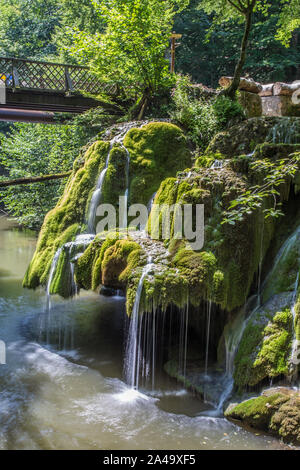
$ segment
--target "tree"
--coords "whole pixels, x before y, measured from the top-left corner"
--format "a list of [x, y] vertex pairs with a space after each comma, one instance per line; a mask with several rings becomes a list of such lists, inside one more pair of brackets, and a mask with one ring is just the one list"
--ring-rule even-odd
[[279, 27], [276, 38], [281, 41], [287, 48], [292, 38], [292, 35], [295, 30], [299, 29], [300, 25], [300, 4], [299, 0], [282, 0], [283, 7], [280, 16], [278, 24], [278, 28]]
[[241, 44], [239, 58], [236, 65], [232, 82], [230, 86], [226, 89], [225, 94], [232, 99], [235, 99], [236, 92], [238, 88], [243, 68], [246, 58], [246, 54], [252, 23], [252, 17], [255, 8], [260, 9], [266, 13], [270, 3], [266, 0], [202, 0], [200, 7], [207, 13], [216, 13], [216, 22], [226, 22], [236, 18], [244, 21], [244, 32]]
[[[72, 167], [73, 161], [78, 155], [80, 147], [86, 143], [90, 135], [83, 126], [65, 125], [22, 124], [18, 123], [13, 127], [8, 135], [1, 135], [0, 148], [0, 163], [4, 168], [7, 175], [0, 180], [38, 177], [45, 175], [68, 172]], [[37, 229], [41, 226], [45, 215], [56, 203], [62, 191], [64, 180], [45, 181], [23, 186], [13, 186], [0, 190], [0, 201], [4, 202], [6, 210], [12, 215], [18, 218], [19, 222], [25, 226]]]
[[103, 81], [110, 82], [118, 85], [120, 89], [126, 88], [126, 96], [130, 95], [138, 100], [139, 104], [137, 108], [138, 112], [145, 109], [149, 101], [157, 91], [162, 89], [170, 83], [170, 75], [168, 71], [168, 62], [164, 56], [169, 45], [169, 38], [172, 31], [174, 16], [188, 4], [189, 0], [109, 0], [93, 1], [100, 23], [105, 25], [104, 33], [97, 32], [92, 35], [84, 31], [74, 30], [74, 46], [70, 46], [70, 53], [81, 60], [87, 60], [91, 67]]
[[[191, 0], [188, 7], [176, 16], [174, 28], [176, 32], [183, 34], [180, 47], [176, 50], [176, 62], [177, 70], [184, 74], [189, 74], [194, 81], [208, 86], [217, 87], [219, 78], [224, 75], [232, 77], [239, 55], [239, 51], [243, 33], [240, 22], [233, 19], [225, 23], [214, 24], [212, 15], [209, 15], [199, 8], [199, 0]], [[254, 11], [252, 26], [243, 74], [248, 75], [258, 81], [265, 83], [280, 81], [286, 82], [295, 80], [300, 77], [297, 68], [298, 59], [300, 52], [300, 41], [297, 42], [297, 33], [295, 33], [288, 48], [275, 39], [282, 10], [282, 0], [273, 0], [268, 12], [268, 18], [260, 11]], [[206, 37], [209, 30], [209, 41]]]
[[56, 47], [52, 40], [52, 35], [56, 27], [59, 23], [59, 16], [60, 12], [58, 0], [0, 0], [0, 9], [1, 13], [0, 20], [0, 56], [10, 56], [40, 59], [44, 57], [51, 57], [56, 54]]

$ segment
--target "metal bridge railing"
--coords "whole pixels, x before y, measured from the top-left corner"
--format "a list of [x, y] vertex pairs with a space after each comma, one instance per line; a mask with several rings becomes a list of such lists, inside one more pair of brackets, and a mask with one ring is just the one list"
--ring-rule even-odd
[[92, 74], [87, 67], [55, 63], [29, 60], [24, 59], [0, 57], [0, 80], [5, 83], [7, 88], [16, 89], [16, 88], [25, 89], [64, 92], [83, 91], [93, 94], [97, 94], [104, 91], [107, 93], [113, 92], [113, 86], [103, 83]]

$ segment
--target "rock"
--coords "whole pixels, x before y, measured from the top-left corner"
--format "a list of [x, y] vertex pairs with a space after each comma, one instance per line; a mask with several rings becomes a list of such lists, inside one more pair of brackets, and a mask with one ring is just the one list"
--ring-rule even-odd
[[240, 91], [240, 94], [238, 100], [242, 107], [244, 108], [245, 112], [247, 118], [258, 117], [262, 116], [262, 105], [261, 98], [258, 94], [249, 92], [247, 91]]
[[118, 293], [117, 292], [115, 289], [109, 287], [103, 286], [102, 286], [99, 293], [102, 295], [109, 297], [114, 296]]
[[220, 153], [227, 157], [231, 157], [250, 153], [255, 149], [256, 145], [265, 142], [266, 139], [274, 125], [278, 122], [278, 118], [270, 117], [254, 117], [231, 127], [227, 130], [216, 135], [209, 145], [206, 151], [207, 154]]
[[265, 116], [296, 116], [300, 117], [300, 105], [293, 104], [291, 96], [287, 95], [278, 95], [276, 96], [261, 96], [262, 104], [262, 114]]
[[293, 296], [292, 292], [275, 295], [262, 307], [251, 315], [243, 334], [235, 359], [234, 379], [236, 388], [241, 391], [257, 385], [266, 379], [271, 379], [289, 374], [289, 360], [292, 342], [293, 318], [291, 311], [288, 307], [292, 305], [293, 300]]
[[264, 431], [282, 438], [285, 442], [299, 444], [300, 442], [300, 393], [290, 388], [284, 387], [266, 389], [259, 397], [249, 399], [239, 404], [233, 404], [229, 405], [225, 412], [225, 417], [230, 420], [239, 421], [242, 425], [246, 425], [258, 430]]

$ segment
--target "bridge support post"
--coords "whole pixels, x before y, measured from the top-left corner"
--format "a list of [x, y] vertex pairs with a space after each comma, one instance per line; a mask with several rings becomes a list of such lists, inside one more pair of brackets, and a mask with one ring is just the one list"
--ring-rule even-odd
[[69, 94], [74, 91], [73, 84], [72, 80], [70, 76], [68, 67], [66, 65], [65, 68], [65, 80], [66, 90], [67, 94]]

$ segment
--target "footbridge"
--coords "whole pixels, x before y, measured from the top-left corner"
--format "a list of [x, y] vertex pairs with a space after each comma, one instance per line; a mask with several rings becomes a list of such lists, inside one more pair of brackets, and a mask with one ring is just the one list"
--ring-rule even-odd
[[11, 121], [44, 122], [54, 122], [54, 113], [81, 113], [91, 108], [99, 106], [99, 102], [88, 95], [95, 95], [105, 92], [109, 94], [113, 92], [113, 86], [102, 83], [96, 76], [92, 74], [88, 67], [15, 58], [0, 57], [0, 120]]

